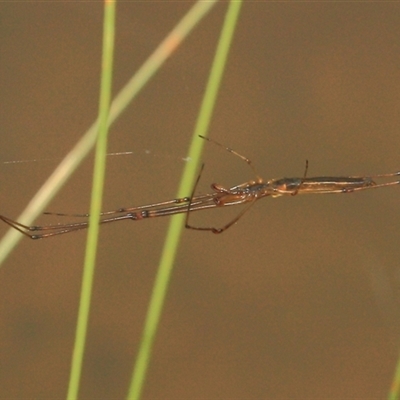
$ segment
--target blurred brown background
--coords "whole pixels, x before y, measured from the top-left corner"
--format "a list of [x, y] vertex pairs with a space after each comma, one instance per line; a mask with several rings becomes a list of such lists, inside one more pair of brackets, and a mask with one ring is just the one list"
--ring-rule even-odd
[[[185, 230], [143, 395], [143, 399], [238, 399], [385, 398], [394, 372], [400, 334], [399, 283], [400, 187], [347, 195], [307, 196], [261, 200], [237, 224], [222, 235]], [[244, 3], [209, 136], [251, 158], [264, 178], [303, 175], [305, 159], [310, 159], [309, 176], [386, 173], [399, 170], [400, 5], [395, 3], [344, 3], [249, 2]], [[16, 218], [59, 161], [97, 117], [102, 18], [102, 3], [4, 3], [0, 5], [1, 97], [0, 195], [1, 213]], [[40, 241], [23, 240], [1, 269], [0, 398], [65, 399], [74, 337], [86, 234], [82, 232]], [[133, 151], [133, 156], [109, 156], [104, 210], [174, 198], [226, 8], [223, 2], [213, 10], [112, 128], [109, 152]], [[169, 218], [161, 218], [133, 223], [119, 223], [102, 228], [89, 331], [80, 394], [80, 399], [124, 399]], [[118, 4], [114, 91], [118, 91], [192, 4], [187, 2], [133, 2]], [[243, 162], [213, 145], [206, 145], [204, 156], [206, 167], [198, 191], [205, 193], [213, 181], [229, 186], [252, 179], [252, 172]], [[76, 213], [88, 211], [92, 163], [90, 158], [49, 207], [53, 211]], [[240, 210], [234, 208], [192, 214], [192, 224], [222, 226]], [[39, 223], [54, 223], [54, 219], [42, 217]], [[8, 228], [0, 225], [2, 235]]]

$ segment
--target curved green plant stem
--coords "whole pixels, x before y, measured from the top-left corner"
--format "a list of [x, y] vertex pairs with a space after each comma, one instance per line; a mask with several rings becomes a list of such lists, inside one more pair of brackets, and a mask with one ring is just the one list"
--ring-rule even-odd
[[68, 391], [67, 398], [71, 400], [77, 399], [78, 395], [88, 324], [96, 256], [103, 189], [106, 164], [108, 125], [111, 97], [114, 47], [115, 35], [115, 11], [116, 5], [115, 0], [105, 0], [104, 7], [103, 50], [99, 108], [99, 131], [96, 143], [96, 147], [91, 200], [88, 235], [87, 241], [78, 317]]
[[[142, 66], [117, 95], [111, 105], [108, 122], [109, 126], [116, 120], [149, 80], [161, 67], [167, 59], [189, 34], [197, 24], [211, 9], [215, 5], [217, 0], [202, 1], [198, 0], [188, 12], [145, 62]], [[98, 130], [98, 121], [97, 119], [54, 171], [32, 199], [17, 220], [23, 224], [30, 225], [45, 208], [77, 168], [93, 147], [95, 143]], [[0, 242], [0, 266], [22, 237], [20, 233], [13, 229], [9, 230]]]
[[[128, 396], [128, 400], [136, 400], [140, 399], [151, 356], [151, 352], [164, 303], [167, 290], [185, 218], [184, 213], [172, 217], [166, 237], [156, 278], [152, 293], [132, 378]], [[188, 156], [192, 162], [188, 163], [184, 170], [177, 195], [178, 198], [188, 196], [191, 192], [199, 166], [200, 157], [204, 141], [198, 138], [199, 134], [205, 136], [209, 126], [218, 91], [226, 63], [228, 53], [242, 2], [237, 0], [232, 0], [228, 8], [206, 89], [195, 128]]]
[[400, 358], [399, 356], [397, 363], [394, 376], [388, 397], [388, 400], [398, 400], [400, 397]]

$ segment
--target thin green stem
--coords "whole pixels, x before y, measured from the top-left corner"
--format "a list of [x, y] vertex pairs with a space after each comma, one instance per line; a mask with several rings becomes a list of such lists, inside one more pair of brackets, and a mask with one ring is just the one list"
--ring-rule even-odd
[[400, 397], [400, 358], [399, 356], [395, 370], [395, 372], [391, 386], [388, 397], [388, 400], [398, 400]]
[[[128, 400], [136, 400], [140, 399], [149, 365], [152, 349], [164, 304], [167, 290], [170, 279], [175, 258], [184, 223], [185, 215], [181, 214], [172, 217], [162, 252], [160, 262], [151, 297], [136, 361], [128, 394]], [[236, 0], [232, 0], [229, 5], [212, 66], [209, 78], [190, 146], [188, 157], [192, 162], [187, 164], [183, 173], [177, 196], [178, 198], [186, 196], [191, 192], [200, 163], [200, 157], [204, 141], [198, 138], [199, 134], [205, 136], [208, 129], [225, 67], [228, 53], [242, 2]]]
[[110, 109], [115, 32], [115, 13], [116, 5], [115, 0], [105, 0], [104, 7], [103, 50], [100, 97], [99, 104], [99, 131], [96, 146], [89, 225], [82, 284], [75, 340], [71, 368], [70, 379], [67, 398], [71, 400], [77, 399], [82, 368], [87, 331], [89, 315], [97, 248], [101, 207], [105, 174], [107, 149], [108, 123]]

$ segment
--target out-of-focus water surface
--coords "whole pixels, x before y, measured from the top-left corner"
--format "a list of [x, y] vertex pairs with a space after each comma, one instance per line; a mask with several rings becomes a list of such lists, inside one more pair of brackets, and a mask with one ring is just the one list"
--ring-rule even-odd
[[[143, 399], [228, 399], [385, 398], [395, 366], [399, 334], [399, 187], [346, 195], [308, 196], [260, 200], [237, 224], [222, 235], [185, 230], [154, 350]], [[400, 39], [399, 3], [276, 3], [244, 3], [209, 135], [250, 158], [265, 179], [303, 175], [306, 158], [310, 164], [308, 176], [374, 174], [400, 170], [399, 145]], [[0, 149], [1, 214], [16, 217], [57, 164], [97, 116], [102, 17], [101, 3], [3, 3], [0, 7], [2, 145]], [[66, 394], [75, 329], [86, 234], [81, 232], [40, 241], [23, 240], [1, 269], [0, 385], [3, 398], [63, 398]], [[133, 151], [132, 155], [108, 157], [104, 210], [174, 198], [227, 4], [220, 3], [199, 26], [112, 128], [109, 152]], [[146, 310], [169, 218], [160, 218], [144, 221], [119, 223], [102, 228], [80, 398], [123, 398], [126, 394]], [[118, 16], [114, 88], [117, 92], [191, 5], [185, 2], [118, 3]], [[205, 193], [213, 181], [229, 186], [254, 178], [251, 171], [243, 162], [215, 146], [207, 145], [204, 152], [205, 169], [198, 191]], [[92, 160], [88, 160], [52, 203], [50, 211], [81, 213], [88, 210]], [[240, 210], [233, 208], [192, 214], [191, 224], [221, 227]], [[10, 163], [6, 161], [34, 159], [38, 162]], [[37, 223], [53, 223], [52, 219], [43, 216]], [[8, 228], [0, 225], [2, 235]]]

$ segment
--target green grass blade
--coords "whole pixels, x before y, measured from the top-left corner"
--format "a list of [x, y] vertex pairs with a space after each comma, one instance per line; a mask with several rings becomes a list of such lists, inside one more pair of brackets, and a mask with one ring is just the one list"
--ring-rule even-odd
[[89, 316], [95, 264], [103, 190], [106, 164], [108, 125], [111, 96], [114, 46], [115, 36], [115, 12], [116, 4], [114, 0], [106, 0], [104, 4], [103, 50], [99, 110], [99, 132], [96, 144], [95, 160], [94, 169], [90, 213], [88, 234], [84, 266], [82, 285], [75, 339], [67, 398], [71, 400], [77, 399], [82, 368]]
[[[164, 245], [156, 278], [151, 297], [136, 361], [128, 395], [128, 400], [136, 400], [140, 399], [151, 356], [151, 352], [163, 307], [175, 257], [182, 232], [185, 214], [172, 216]], [[187, 196], [191, 191], [196, 177], [200, 162], [200, 157], [204, 141], [198, 138], [198, 134], [206, 135], [217, 96], [226, 62], [228, 53], [242, 2], [234, 0], [230, 4], [225, 19], [209, 78], [197, 121], [188, 155], [192, 162], [188, 163], [184, 170], [178, 192], [177, 197]]]
[[[116, 96], [111, 106], [108, 122], [110, 126], [116, 120], [149, 80], [161, 67], [167, 59], [193, 30], [197, 24], [212, 8], [216, 4], [216, 0], [205, 1], [199, 0], [188, 12], [145, 62], [137, 72]], [[49, 203], [79, 166], [83, 160], [94, 146], [98, 130], [98, 121], [96, 120], [54, 171], [32, 199], [17, 220], [23, 224], [30, 225], [37, 216], [44, 211]], [[0, 243], [0, 266], [23, 236], [11, 227]]]
[[388, 397], [388, 400], [398, 400], [400, 397], [400, 358], [399, 356], [396, 367], [395, 372], [391, 386]]

